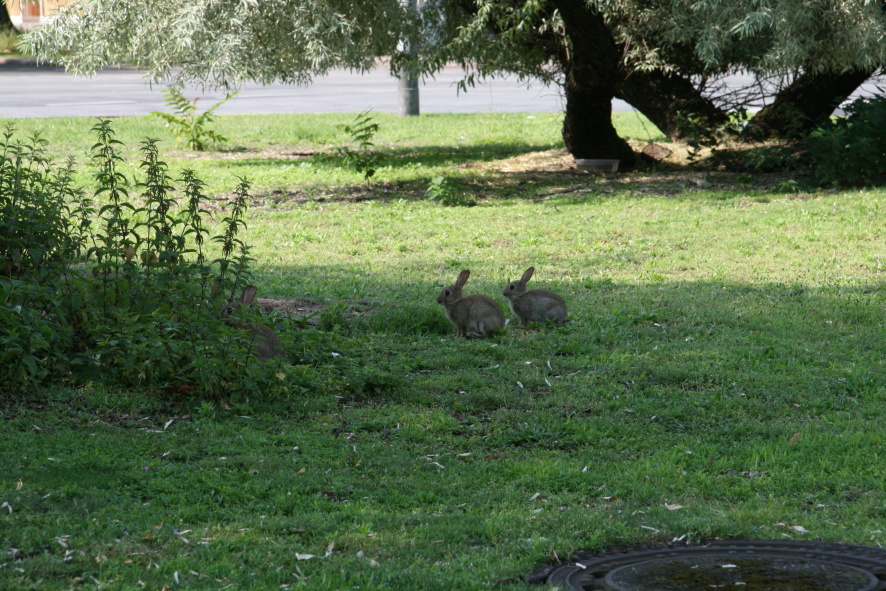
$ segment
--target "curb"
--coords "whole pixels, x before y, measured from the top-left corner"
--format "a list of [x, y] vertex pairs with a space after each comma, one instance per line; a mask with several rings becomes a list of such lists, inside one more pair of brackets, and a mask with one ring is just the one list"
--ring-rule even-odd
[[49, 64], [41, 64], [35, 59], [31, 58], [9, 57], [0, 57], [0, 66], [19, 66], [38, 67], [42, 65], [48, 67], [56, 67]]
[[[65, 66], [47, 61], [40, 61], [35, 58], [15, 57], [0, 57], [0, 68], [5, 67], [24, 67], [35, 68], [58, 69], [66, 70]], [[108, 65], [96, 69], [96, 73], [105, 70], [142, 70], [139, 67], [125, 64], [116, 64], [112, 65]]]

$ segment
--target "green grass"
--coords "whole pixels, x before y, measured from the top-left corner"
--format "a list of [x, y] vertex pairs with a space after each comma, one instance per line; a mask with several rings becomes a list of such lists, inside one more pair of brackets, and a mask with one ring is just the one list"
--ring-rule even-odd
[[18, 57], [20, 54], [17, 46], [19, 34], [17, 31], [13, 31], [0, 29], [0, 58], [5, 57]]
[[[229, 139], [229, 143], [215, 146], [218, 152], [190, 152], [176, 148], [174, 133], [157, 117], [116, 118], [113, 127], [125, 147], [123, 151], [133, 173], [139, 158], [139, 144], [147, 137], [161, 139], [160, 147], [175, 176], [185, 167], [194, 169], [207, 183], [209, 192], [224, 193], [236, 185], [238, 176], [248, 176], [258, 194], [295, 190], [313, 196], [325, 194], [331, 187], [364, 182], [362, 174], [339, 166], [339, 158], [323, 157], [339, 146], [353, 146], [351, 138], [340, 128], [354, 121], [354, 114], [291, 114], [287, 115], [222, 115], [208, 127]], [[376, 113], [371, 115], [380, 127], [373, 141], [382, 159], [373, 183], [387, 183], [394, 190], [401, 188], [416, 190], [415, 183], [420, 183], [422, 192], [430, 179], [442, 173], [455, 178], [471, 178], [477, 173], [472, 167], [510, 156], [564, 147], [560, 135], [562, 116], [558, 114], [514, 114], [426, 115], [416, 118], [400, 118], [394, 114]], [[88, 162], [92, 139], [88, 132], [97, 119], [84, 118], [0, 120], [0, 124], [11, 124], [21, 140], [36, 134], [49, 142], [48, 155], [60, 161], [72, 156], [79, 162]], [[648, 122], [633, 114], [618, 114], [618, 121], [623, 122], [625, 138], [663, 140]], [[88, 182], [90, 170], [84, 166], [80, 181]]]
[[[559, 147], [558, 121], [495, 115], [427, 117], [406, 121], [381, 116], [380, 147], [403, 158], [367, 185], [356, 173], [336, 171], [333, 162], [308, 175], [272, 158], [244, 166], [236, 151], [197, 161], [211, 184], [234, 169], [258, 180], [265, 202], [250, 211], [248, 239], [253, 246], [260, 296], [309, 299], [364, 309], [337, 329], [374, 354], [368, 373], [383, 369], [394, 377], [374, 391], [342, 399], [322, 391], [281, 401], [170, 399], [153, 392], [122, 392], [99, 387], [49, 390], [3, 401], [0, 434], [0, 516], [0, 589], [213, 589], [525, 589], [519, 578], [555, 553], [688, 538], [812, 539], [877, 545], [886, 530], [883, 409], [885, 400], [883, 190], [783, 194], [734, 183], [716, 191], [634, 177], [607, 179], [569, 174], [507, 173], [462, 165]], [[562, 293], [573, 317], [566, 326], [515, 326], [489, 341], [457, 341], [434, 297], [463, 267], [473, 270], [465, 291], [493, 296], [531, 264], [537, 268], [532, 284]], [[248, 151], [266, 144], [311, 150], [345, 141], [333, 128], [351, 117], [221, 118], [220, 131]], [[446, 208], [418, 198], [431, 174], [449, 173], [480, 198], [476, 208]], [[120, 119], [117, 129], [131, 143], [151, 121]], [[68, 151], [88, 144], [47, 128]], [[306, 198], [273, 204], [273, 190]], [[174, 152], [169, 162], [180, 167], [192, 154]], [[71, 119], [70, 130], [90, 126]], [[732, 177], [706, 175], [717, 184]]]

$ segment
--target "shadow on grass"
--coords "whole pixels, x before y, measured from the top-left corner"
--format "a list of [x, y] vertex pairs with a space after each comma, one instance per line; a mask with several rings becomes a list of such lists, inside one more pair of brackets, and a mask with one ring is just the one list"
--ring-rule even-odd
[[[377, 148], [372, 151], [381, 158], [380, 166], [452, 167], [479, 162], [487, 162], [551, 149], [551, 145], [542, 145], [489, 143], [480, 145], [474, 144], [462, 147], [456, 146], [412, 146], [388, 148]], [[229, 168], [246, 168], [287, 165], [294, 161], [309, 162], [317, 166], [328, 166], [335, 169], [342, 160], [332, 149], [322, 151], [261, 153], [263, 157], [254, 157], [257, 152], [239, 150], [208, 153], [204, 159], [214, 159], [213, 155], [224, 154], [227, 158], [218, 160], [221, 166]]]
[[780, 195], [790, 199], [813, 199], [827, 191], [822, 189], [804, 190], [781, 175], [757, 175], [750, 179], [736, 173], [699, 174], [695, 172], [662, 171], [592, 175], [575, 170], [553, 171], [524, 171], [506, 172], [488, 168], [483, 165], [459, 166], [458, 174], [449, 175], [431, 170], [417, 179], [383, 182], [377, 180], [319, 187], [313, 185], [286, 189], [279, 188], [267, 193], [256, 192], [253, 196], [256, 206], [261, 207], [271, 204], [275, 207], [295, 206], [309, 202], [347, 202], [407, 200], [424, 200], [432, 179], [444, 175], [454, 191], [465, 194], [478, 201], [521, 199], [532, 201], [555, 200], [559, 205], [580, 204], [590, 200], [613, 199], [640, 199], [658, 197], [681, 201], [727, 201], [736, 200], [765, 203]]
[[[597, 404], [600, 412], [611, 406], [639, 405], [674, 418], [675, 425], [718, 422], [750, 404], [756, 416], [775, 418], [780, 414], [810, 421], [830, 410], [852, 408], [862, 396], [886, 400], [886, 378], [882, 377], [881, 361], [886, 355], [886, 344], [881, 337], [886, 320], [883, 310], [884, 288], [880, 285], [854, 287], [812, 288], [778, 283], [754, 285], [731, 282], [691, 282], [630, 285], [588, 281], [570, 286], [548, 286], [562, 294], [569, 305], [571, 322], [564, 326], [514, 325], [486, 342], [455, 339], [442, 307], [434, 301], [438, 285], [410, 285], [396, 278], [375, 274], [368, 292], [399, 295], [362, 302], [368, 311], [348, 328], [350, 336], [374, 342], [373, 348], [404, 373], [420, 372], [402, 396], [437, 404], [464, 404], [457, 394], [466, 379], [481, 408], [532, 408], [547, 401], [574, 410]], [[354, 269], [327, 266], [300, 268], [297, 273], [307, 285], [321, 281], [343, 295], [353, 290]], [[469, 292], [490, 294], [510, 317], [498, 287], [477, 281]], [[719, 415], [694, 416], [693, 405], [723, 406]]]
[[[270, 202], [277, 206], [289, 204], [295, 205], [317, 199], [325, 201], [388, 201], [394, 199], [421, 200], [433, 178], [446, 176], [454, 191], [470, 195], [472, 199], [485, 200], [520, 198], [534, 200], [562, 199], [567, 202], [610, 197], [630, 198], [661, 197], [676, 199], [724, 201], [737, 198], [766, 202], [774, 194], [792, 195], [801, 199], [814, 196], [819, 190], [809, 188], [799, 172], [756, 173], [714, 171], [662, 163], [648, 163], [634, 171], [614, 173], [593, 174], [577, 170], [566, 155], [553, 157], [548, 146], [515, 144], [492, 144], [485, 146], [470, 146], [463, 149], [431, 146], [376, 151], [382, 159], [375, 165], [379, 172], [370, 180], [349, 180], [333, 185], [307, 182], [301, 187], [275, 189], [273, 194], [256, 194], [259, 205]], [[293, 153], [293, 158], [302, 162], [318, 175], [349, 170], [343, 158], [329, 152], [319, 153]], [[218, 161], [220, 167], [236, 169], [248, 177], [250, 168], [256, 169], [291, 166], [293, 159], [279, 158], [247, 158]], [[392, 180], [385, 167], [410, 170], [407, 180]]]

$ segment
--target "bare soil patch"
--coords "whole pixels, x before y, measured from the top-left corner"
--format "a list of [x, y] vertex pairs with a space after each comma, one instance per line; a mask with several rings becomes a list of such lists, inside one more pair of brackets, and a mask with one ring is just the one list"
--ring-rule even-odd
[[[305, 319], [308, 325], [315, 326], [320, 323], [320, 314], [330, 308], [330, 304], [316, 302], [303, 299], [290, 299], [256, 298], [255, 303], [264, 314], [278, 313], [297, 319]], [[371, 303], [367, 301], [349, 302], [344, 314], [351, 317], [360, 316], [371, 312]]]
[[[526, 154], [488, 164], [485, 169], [509, 175], [523, 175], [545, 179], [549, 181], [553, 178], [561, 179], [566, 187], [553, 189], [537, 196], [543, 198], [564, 193], [577, 192], [615, 193], [627, 191], [640, 195], [671, 195], [690, 192], [728, 190], [785, 190], [787, 182], [800, 176], [797, 172], [753, 172], [728, 170], [709, 148], [701, 150], [695, 158], [691, 158], [690, 147], [675, 143], [661, 143], [655, 145], [665, 148], [669, 154], [660, 161], [642, 161], [635, 171], [627, 172], [603, 173], [590, 173], [578, 170], [571, 155], [564, 148]], [[631, 141], [632, 148], [639, 153], [649, 144]], [[751, 146], [730, 146], [731, 150], [740, 151]]]
[[309, 325], [317, 325], [319, 322], [319, 314], [328, 308], [328, 305], [314, 302], [309, 300], [297, 299], [288, 300], [284, 299], [262, 298], [256, 298], [256, 304], [266, 315], [276, 311], [295, 318], [306, 318]]

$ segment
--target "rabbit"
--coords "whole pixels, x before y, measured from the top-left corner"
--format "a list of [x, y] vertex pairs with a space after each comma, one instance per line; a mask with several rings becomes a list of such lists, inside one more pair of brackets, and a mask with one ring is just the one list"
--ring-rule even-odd
[[444, 306], [446, 317], [457, 329], [456, 337], [473, 338], [483, 338], [491, 335], [505, 326], [505, 320], [500, 307], [494, 300], [489, 297], [477, 294], [463, 296], [462, 289], [470, 274], [470, 270], [463, 270], [459, 275], [455, 284], [443, 288], [436, 301]]
[[529, 267], [524, 273], [521, 279], [510, 283], [502, 292], [504, 297], [508, 299], [511, 312], [520, 319], [522, 323], [554, 321], [560, 323], [566, 322], [567, 314], [566, 304], [562, 297], [548, 290], [542, 289], [535, 289], [527, 291], [526, 285], [534, 273], [534, 267]]
[[274, 331], [266, 325], [242, 321], [241, 315], [244, 307], [249, 305], [256, 296], [257, 288], [253, 285], [248, 285], [244, 289], [238, 301], [231, 301], [224, 304], [218, 314], [219, 318], [231, 325], [252, 333], [253, 353], [261, 362], [286, 355], [282, 343]]

